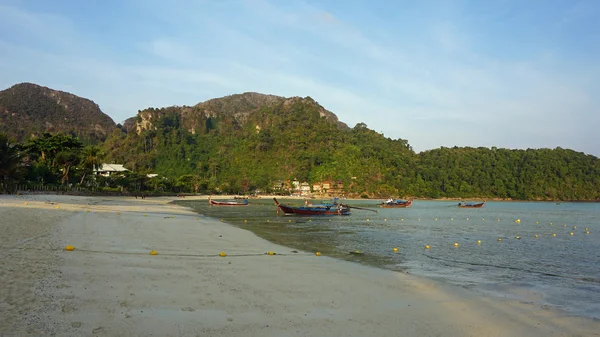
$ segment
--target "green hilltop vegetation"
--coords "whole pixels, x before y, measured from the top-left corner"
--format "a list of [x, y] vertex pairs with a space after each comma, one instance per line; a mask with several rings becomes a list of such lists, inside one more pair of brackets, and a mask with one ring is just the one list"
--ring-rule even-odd
[[[72, 168], [66, 178], [64, 173], [65, 153], [53, 162], [41, 161], [41, 150], [28, 141], [18, 146], [5, 146], [0, 149], [20, 148], [19, 158], [27, 160], [31, 165], [0, 169], [5, 179], [25, 183], [40, 181], [33, 169], [46, 173], [44, 183], [65, 184], [67, 180], [80, 186], [111, 190], [117, 190], [182, 193], [221, 193], [248, 194], [257, 191], [275, 193], [274, 184], [294, 180], [311, 184], [326, 181], [343, 183], [343, 194], [348, 197], [370, 197], [471, 198], [530, 200], [600, 200], [600, 160], [593, 156], [562, 148], [517, 150], [489, 148], [441, 148], [415, 154], [407, 140], [386, 138], [362, 123], [350, 128], [311, 98], [289, 98], [253, 93], [245, 93], [211, 100], [192, 106], [144, 109], [120, 127], [115, 127], [100, 148], [77, 146], [67, 150], [79, 159], [70, 161]], [[133, 171], [114, 178], [92, 178], [90, 168], [100, 162], [119, 163]], [[156, 173], [159, 177], [147, 178], [146, 173]], [[46, 135], [47, 139], [59, 135]], [[57, 148], [55, 154], [64, 152]]]

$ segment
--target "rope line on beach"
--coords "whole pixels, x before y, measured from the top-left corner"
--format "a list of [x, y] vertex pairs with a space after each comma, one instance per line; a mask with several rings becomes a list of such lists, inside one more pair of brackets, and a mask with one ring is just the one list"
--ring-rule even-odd
[[[264, 256], [302, 256], [315, 255], [310, 253], [284, 253], [266, 252], [264, 253], [248, 253], [230, 254], [226, 254], [227, 257], [241, 257]], [[71, 250], [82, 252], [104, 254], [127, 255], [148, 255], [148, 253], [137, 252], [115, 251], [92, 250], [88, 249], [73, 249]], [[156, 254], [150, 254], [153, 255], [171, 256], [180, 257], [225, 257], [220, 254], [222, 253], [212, 254], [190, 254], [168, 253], [158, 253], [153, 250], [150, 252], [156, 252]]]
[[568, 276], [534, 270], [530, 269], [514, 267], [510, 266], [504, 266], [491, 264], [463, 261], [451, 259], [447, 259], [439, 257], [435, 257], [428, 254], [423, 255], [431, 259], [446, 262], [451, 262], [457, 264], [463, 264], [477, 266], [491, 267], [499, 269], [506, 269], [538, 274], [546, 276], [562, 278], [573, 278]]

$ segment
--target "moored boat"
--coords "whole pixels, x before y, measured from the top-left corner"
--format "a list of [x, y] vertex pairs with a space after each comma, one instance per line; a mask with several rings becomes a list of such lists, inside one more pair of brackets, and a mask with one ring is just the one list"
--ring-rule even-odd
[[485, 204], [485, 200], [484, 202], [476, 203], [469, 202], [467, 203], [458, 203], [458, 207], [461, 208], [480, 208], [484, 206]]
[[397, 199], [395, 200], [388, 200], [380, 204], [379, 206], [383, 208], [406, 208], [411, 207], [413, 201], [412, 199], [406, 200], [401, 199]]
[[350, 215], [350, 207], [346, 205], [335, 202], [331, 204], [327, 204], [313, 205], [307, 203], [303, 206], [292, 206], [280, 204], [276, 198], [273, 198], [278, 208], [278, 213], [280, 209], [286, 214], [309, 215]]
[[248, 204], [248, 200], [246, 199], [242, 200], [230, 201], [220, 201], [212, 200], [210, 196], [208, 200], [211, 206], [247, 206]]

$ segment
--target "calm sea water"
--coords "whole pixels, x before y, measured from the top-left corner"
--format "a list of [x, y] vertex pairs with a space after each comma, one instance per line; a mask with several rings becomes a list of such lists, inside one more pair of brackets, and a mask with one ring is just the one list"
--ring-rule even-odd
[[[351, 216], [306, 217], [277, 215], [273, 200], [251, 200], [249, 207], [210, 207], [206, 201], [182, 201], [178, 202], [206, 216], [213, 217], [252, 231], [266, 239], [289, 247], [313, 252], [319, 251], [327, 255], [394, 270], [401, 270], [469, 288], [479, 292], [552, 306], [576, 315], [600, 319], [600, 203], [495, 202], [488, 202], [482, 209], [458, 209], [455, 202], [427, 201], [415, 201], [409, 209], [386, 209], [376, 208], [377, 201], [346, 201], [353, 206], [378, 209], [378, 213], [362, 210], [354, 210]], [[283, 199], [282, 204], [301, 205], [303, 201]]]

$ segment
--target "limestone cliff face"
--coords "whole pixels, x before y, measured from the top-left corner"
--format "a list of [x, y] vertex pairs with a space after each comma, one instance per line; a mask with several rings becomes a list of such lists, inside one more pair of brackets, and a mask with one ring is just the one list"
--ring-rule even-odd
[[94, 142], [103, 141], [116, 126], [113, 120], [101, 110], [97, 104], [90, 100], [65, 92], [55, 90], [30, 83], [20, 83], [0, 92], [0, 132], [5, 132], [18, 141], [22, 141], [44, 132], [56, 133], [54, 132], [73, 133], [84, 140]]
[[[217, 128], [217, 124], [226, 125], [222, 127], [240, 128], [252, 119], [254, 114], [266, 108], [274, 108], [284, 113], [297, 103], [307, 104], [317, 108], [321, 117], [343, 129], [348, 129], [347, 125], [339, 120], [337, 116], [324, 108], [311, 98], [293, 97], [289, 98], [250, 92], [212, 99], [193, 106], [176, 106], [158, 109], [151, 108], [140, 111], [136, 117], [125, 122], [126, 129], [130, 132], [140, 133], [145, 130], [155, 129], [158, 123], [164, 123], [164, 116], [177, 116], [177, 121], [167, 121], [171, 123], [177, 123], [177, 126], [185, 129], [194, 134], [208, 132], [213, 128]], [[259, 120], [254, 127], [260, 130], [261, 126]]]

